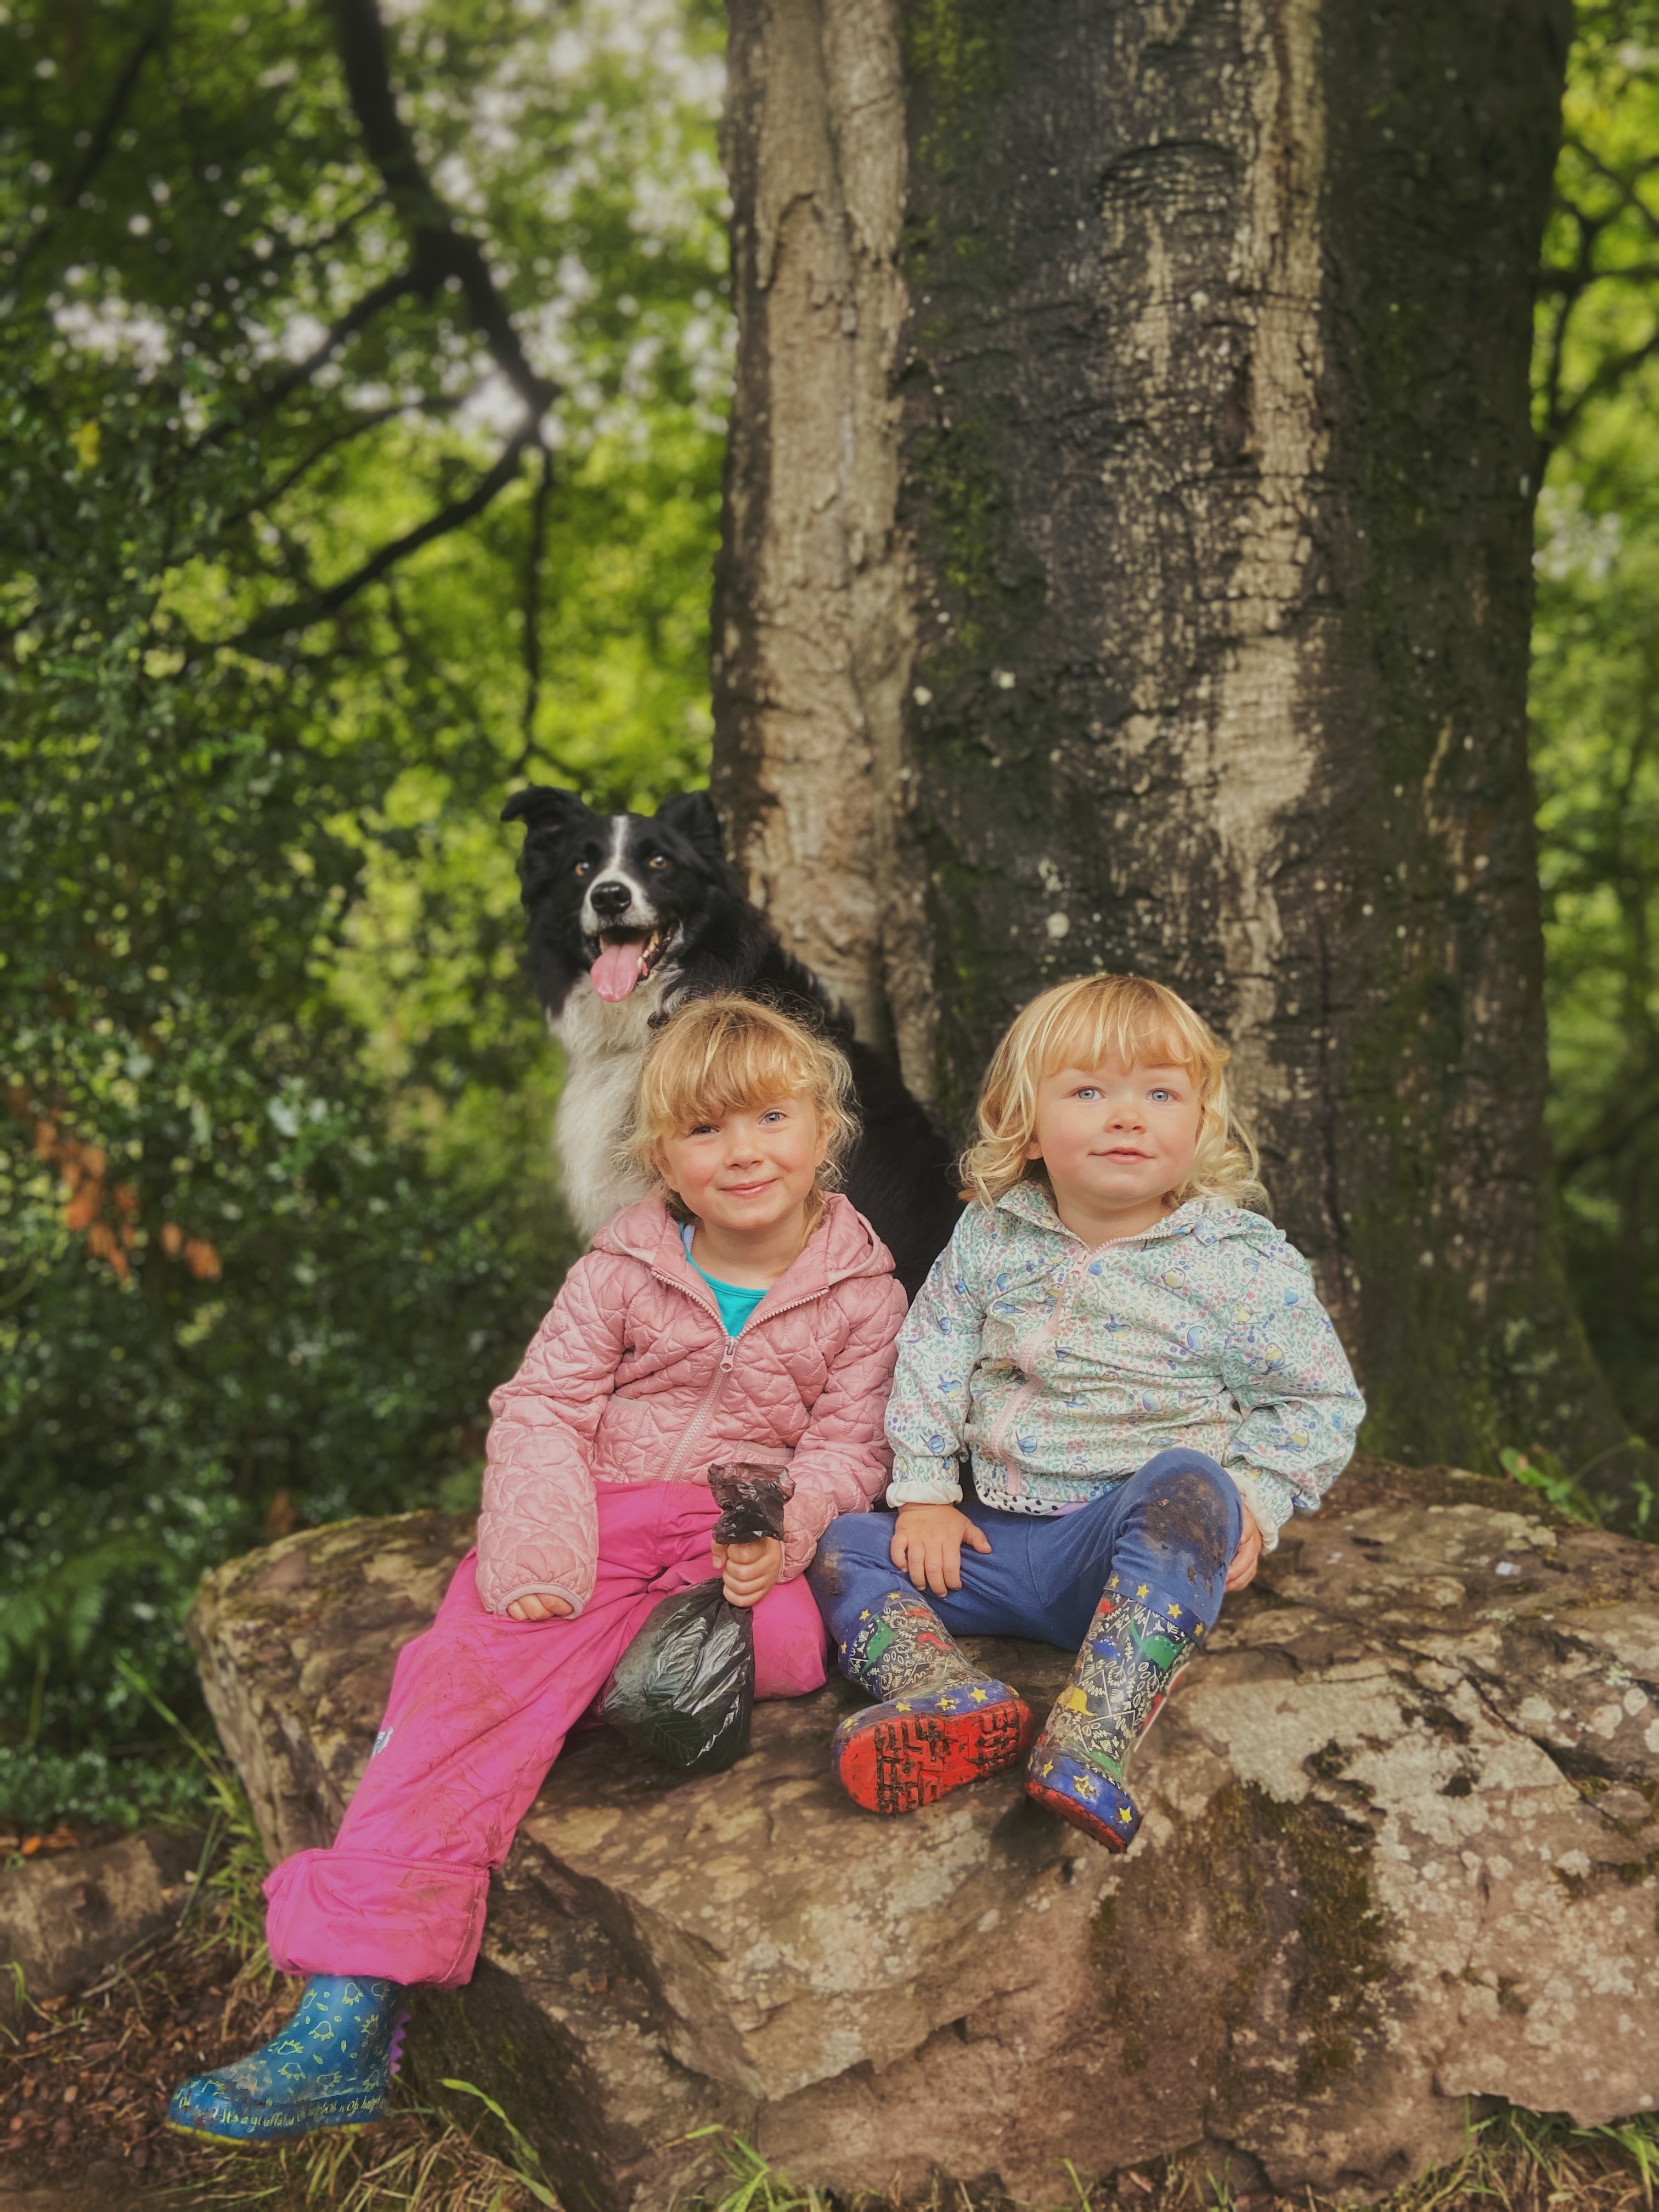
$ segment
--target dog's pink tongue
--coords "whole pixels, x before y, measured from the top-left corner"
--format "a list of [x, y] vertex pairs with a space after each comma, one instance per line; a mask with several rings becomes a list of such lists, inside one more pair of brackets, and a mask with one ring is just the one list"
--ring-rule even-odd
[[610, 1003], [625, 1000], [638, 981], [643, 957], [644, 946], [637, 941], [604, 945], [590, 971], [592, 986], [598, 996]]

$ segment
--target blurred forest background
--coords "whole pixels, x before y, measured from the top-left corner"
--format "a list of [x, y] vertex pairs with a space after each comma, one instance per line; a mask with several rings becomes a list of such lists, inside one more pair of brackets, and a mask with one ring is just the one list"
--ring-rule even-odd
[[[558, 1069], [520, 972], [518, 891], [499, 804], [526, 774], [642, 807], [708, 773], [708, 611], [732, 344], [718, 149], [721, 17], [705, 0], [398, 0], [381, 40], [358, 0], [238, 11], [234, 0], [14, 1], [0, 7], [0, 407], [6, 425], [0, 595], [0, 1818], [134, 1820], [181, 1808], [196, 1784], [144, 1695], [198, 1710], [179, 1625], [202, 1568], [264, 1537], [333, 1516], [476, 1499], [488, 1389], [512, 1368], [574, 1249], [554, 1185], [548, 1133]], [[1548, 459], [1539, 509], [1534, 711], [1558, 1150], [1575, 1286], [1632, 1430], [1659, 1433], [1659, 7], [1583, 6], [1539, 306], [1535, 420]]]

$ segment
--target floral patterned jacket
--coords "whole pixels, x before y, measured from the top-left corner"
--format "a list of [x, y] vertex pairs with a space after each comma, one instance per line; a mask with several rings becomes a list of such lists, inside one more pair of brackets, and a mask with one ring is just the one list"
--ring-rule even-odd
[[1227, 1468], [1272, 1548], [1294, 1505], [1312, 1510], [1350, 1458], [1364, 1405], [1304, 1257], [1260, 1214], [1194, 1199], [1142, 1234], [1090, 1249], [1061, 1223], [1045, 1189], [1023, 1182], [993, 1206], [969, 1205], [904, 1323], [885, 1430], [895, 1456], [888, 1504], [959, 1500], [958, 1453], [970, 1454], [975, 1491], [986, 1505], [1046, 1515], [1089, 1499], [1172, 1445], [1198, 1449]]

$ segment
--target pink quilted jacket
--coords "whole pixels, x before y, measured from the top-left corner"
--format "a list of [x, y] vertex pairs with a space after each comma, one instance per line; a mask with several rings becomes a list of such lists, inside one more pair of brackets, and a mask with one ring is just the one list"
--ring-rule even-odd
[[846, 1197], [835, 1194], [802, 1253], [761, 1303], [737, 1339], [726, 1337], [713, 1293], [686, 1258], [678, 1226], [659, 1199], [639, 1201], [607, 1224], [569, 1273], [516, 1376], [494, 1393], [478, 1534], [477, 1587], [485, 1605], [495, 1613], [529, 1593], [565, 1598], [579, 1613], [593, 1590], [597, 1533], [594, 1482], [698, 1482], [709, 1465], [730, 1459], [789, 1467], [796, 1488], [786, 1514], [784, 1578], [803, 1572], [824, 1528], [840, 1513], [866, 1510], [883, 1495], [890, 1463], [883, 1423], [906, 1301], [885, 1248]]

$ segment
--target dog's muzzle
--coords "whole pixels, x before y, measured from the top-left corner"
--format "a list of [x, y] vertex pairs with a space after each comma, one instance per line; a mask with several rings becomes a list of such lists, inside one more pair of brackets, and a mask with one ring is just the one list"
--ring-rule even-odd
[[664, 922], [633, 885], [611, 878], [593, 885], [584, 902], [582, 921], [585, 936], [596, 945], [588, 972], [597, 996], [614, 1004], [626, 999], [657, 967], [678, 932], [677, 925]]

